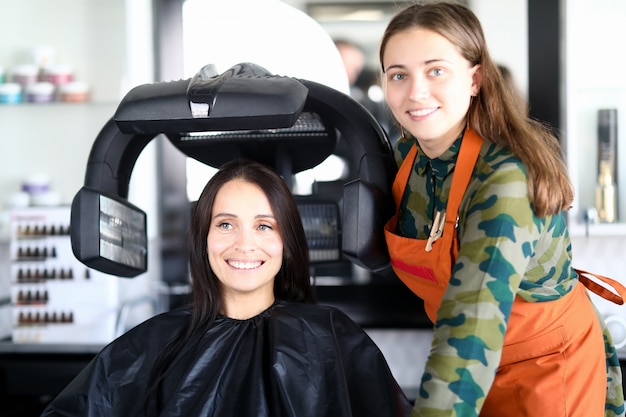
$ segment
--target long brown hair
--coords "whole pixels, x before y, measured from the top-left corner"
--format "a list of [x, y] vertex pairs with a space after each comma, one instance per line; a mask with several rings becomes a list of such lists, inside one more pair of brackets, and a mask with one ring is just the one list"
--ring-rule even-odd
[[439, 34], [457, 46], [462, 56], [473, 65], [480, 64], [482, 73], [482, 82], [479, 93], [471, 102], [467, 115], [468, 125], [482, 137], [492, 142], [507, 148], [523, 162], [529, 177], [529, 193], [535, 213], [541, 217], [559, 212], [570, 207], [573, 199], [573, 187], [568, 175], [558, 140], [551, 130], [543, 124], [528, 117], [526, 109], [519, 106], [519, 100], [506, 84], [497, 65], [490, 57], [481, 25], [478, 19], [471, 10], [461, 4], [441, 2], [412, 5], [399, 12], [389, 23], [383, 36], [379, 52], [380, 63], [384, 73], [383, 57], [387, 43], [391, 37], [398, 33], [418, 27], [430, 30]]

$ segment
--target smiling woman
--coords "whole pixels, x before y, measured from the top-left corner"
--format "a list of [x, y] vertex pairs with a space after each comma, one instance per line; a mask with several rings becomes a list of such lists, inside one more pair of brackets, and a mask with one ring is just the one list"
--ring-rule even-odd
[[[392, 18], [383, 36], [379, 54], [385, 82], [387, 103], [405, 132], [395, 145], [396, 162], [399, 168], [392, 189], [397, 212], [384, 228], [394, 272], [423, 301], [433, 325], [433, 341], [421, 380], [413, 414], [433, 416], [534, 416], [538, 413], [553, 416], [624, 416], [624, 405], [619, 364], [608, 328], [590, 301], [588, 289], [610, 300], [572, 266], [571, 243], [564, 214], [573, 200], [572, 186], [561, 155], [557, 138], [544, 125], [528, 117], [526, 108], [519, 105], [518, 94], [505, 83], [488, 50], [481, 23], [471, 10], [452, 1], [410, 5]], [[626, 296], [626, 288], [602, 278], [622, 296]]]
[[208, 233], [207, 248], [210, 266], [219, 279], [223, 293], [223, 313], [231, 318], [246, 319], [259, 313], [270, 306], [274, 301], [274, 277], [279, 273], [283, 259], [283, 245], [276, 219], [266, 195], [258, 185], [239, 179], [233, 179], [222, 186], [216, 196], [211, 215], [211, 226]]
[[481, 73], [477, 64], [469, 62], [459, 52], [458, 48], [441, 35], [433, 31], [417, 27], [394, 35], [394, 42], [390, 42], [385, 50], [384, 83], [387, 101], [396, 120], [415, 137], [419, 139], [420, 146], [426, 155], [432, 158], [438, 157], [453, 144], [465, 126], [465, 117], [471, 98], [477, 95], [480, 87]]
[[193, 289], [193, 303], [149, 319], [108, 345], [44, 411], [43, 416], [234, 416], [349, 417], [353, 416], [390, 417], [409, 416], [410, 405], [394, 378], [381, 352], [364, 331], [338, 309], [314, 304], [310, 280], [307, 242], [296, 203], [283, 179], [268, 167], [255, 162], [233, 161], [222, 166], [207, 184], [194, 208], [191, 222], [190, 267]]

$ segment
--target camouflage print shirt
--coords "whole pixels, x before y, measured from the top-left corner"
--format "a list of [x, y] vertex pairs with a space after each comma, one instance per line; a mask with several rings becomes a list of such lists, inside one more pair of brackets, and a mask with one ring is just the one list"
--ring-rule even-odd
[[[434, 341], [421, 383], [413, 415], [436, 416], [475, 416], [492, 384], [500, 361], [505, 333], [515, 295], [531, 302], [555, 300], [566, 294], [576, 285], [577, 275], [571, 265], [570, 240], [563, 213], [539, 219], [533, 212], [529, 196], [526, 171], [521, 161], [506, 149], [484, 140], [473, 173], [459, 210], [458, 234], [460, 246], [459, 253], [434, 326]], [[461, 136], [448, 151], [432, 160], [419, 151], [401, 202], [398, 227], [400, 235], [427, 240], [435, 212], [445, 210], [454, 169], [461, 141]], [[402, 138], [395, 146], [396, 160], [399, 166], [416, 140]]]

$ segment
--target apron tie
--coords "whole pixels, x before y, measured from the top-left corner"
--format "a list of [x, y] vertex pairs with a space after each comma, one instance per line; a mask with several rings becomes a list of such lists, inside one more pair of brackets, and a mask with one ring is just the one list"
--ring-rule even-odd
[[[588, 289], [599, 296], [618, 305], [623, 305], [626, 294], [626, 287], [617, 281], [599, 274], [593, 273], [580, 269], [574, 268], [579, 276], [579, 281]], [[605, 284], [613, 288], [614, 292], [610, 290], [590, 279], [587, 275], [592, 276], [596, 278]]]

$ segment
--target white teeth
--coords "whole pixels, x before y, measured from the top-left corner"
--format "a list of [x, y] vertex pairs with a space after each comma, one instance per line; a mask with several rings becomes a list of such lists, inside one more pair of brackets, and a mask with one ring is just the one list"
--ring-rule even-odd
[[411, 111], [408, 113], [413, 116], [424, 116], [429, 114], [435, 111], [437, 109], [433, 108], [428, 108], [430, 109], [423, 109]]
[[242, 269], [246, 270], [253, 269], [258, 267], [263, 263], [260, 261], [247, 262], [239, 261], [235, 261], [229, 260], [228, 263], [231, 266], [237, 269]]

